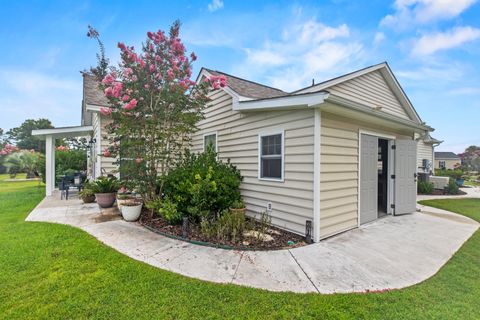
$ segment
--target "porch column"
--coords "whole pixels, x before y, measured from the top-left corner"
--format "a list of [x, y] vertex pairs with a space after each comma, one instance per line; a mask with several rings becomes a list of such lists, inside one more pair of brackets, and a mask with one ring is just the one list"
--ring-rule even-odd
[[45, 152], [46, 159], [46, 170], [45, 174], [46, 180], [46, 196], [51, 196], [55, 187], [55, 138], [51, 135], [46, 135], [46, 154]]

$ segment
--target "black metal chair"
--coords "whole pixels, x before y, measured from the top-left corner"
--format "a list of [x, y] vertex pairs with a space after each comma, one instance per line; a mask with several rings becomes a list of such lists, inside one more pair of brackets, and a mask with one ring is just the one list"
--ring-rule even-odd
[[67, 176], [62, 176], [58, 182], [58, 186], [61, 193], [61, 199], [62, 201], [65, 196], [65, 200], [68, 200], [69, 192], [69, 186], [70, 188], [67, 178]]

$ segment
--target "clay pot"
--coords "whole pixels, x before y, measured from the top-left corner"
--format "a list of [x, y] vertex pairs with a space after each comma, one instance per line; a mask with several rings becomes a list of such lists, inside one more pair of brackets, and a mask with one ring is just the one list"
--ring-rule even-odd
[[101, 208], [108, 208], [112, 207], [116, 199], [116, 193], [96, 193], [95, 196], [97, 203]]

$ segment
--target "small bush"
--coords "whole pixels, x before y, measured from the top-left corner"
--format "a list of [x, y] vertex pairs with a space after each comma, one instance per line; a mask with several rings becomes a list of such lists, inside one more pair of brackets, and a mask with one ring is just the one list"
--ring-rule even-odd
[[427, 194], [432, 194], [434, 190], [434, 184], [429, 182], [423, 181], [419, 181], [417, 184], [417, 193], [420, 194], [424, 194], [429, 195]]
[[451, 178], [446, 188], [445, 189], [446, 193], [452, 195], [457, 195], [459, 192], [459, 188], [457, 184], [456, 183], [455, 179], [453, 179]]
[[218, 215], [222, 211], [229, 208], [234, 201], [241, 200], [240, 191], [239, 189], [242, 178], [239, 170], [228, 161], [226, 163], [218, 160], [215, 151], [209, 150], [200, 154], [187, 154], [183, 161], [174, 169], [169, 172], [168, 175], [162, 178], [164, 199], [168, 198], [176, 204], [178, 209], [183, 215], [193, 219], [193, 221], [199, 221], [203, 218], [211, 218]]
[[158, 210], [158, 214], [164, 218], [168, 223], [173, 224], [178, 224], [182, 222], [182, 218], [183, 218], [182, 214], [177, 209], [177, 204], [167, 198], [162, 201], [160, 208]]
[[230, 210], [224, 210], [217, 219], [209, 219], [205, 218], [201, 221], [200, 225], [202, 234], [206, 236], [209, 240], [226, 241], [230, 241], [236, 243], [240, 241], [243, 237], [243, 233], [245, 229], [246, 225], [245, 215], [241, 214], [235, 214], [228, 211]]

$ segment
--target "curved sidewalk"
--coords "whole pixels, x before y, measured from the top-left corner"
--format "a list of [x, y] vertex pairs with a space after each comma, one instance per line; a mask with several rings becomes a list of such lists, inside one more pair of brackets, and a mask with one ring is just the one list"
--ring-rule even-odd
[[75, 226], [89, 233], [105, 244], [132, 258], [162, 269], [198, 279], [220, 283], [230, 283], [275, 291], [332, 293], [343, 292], [361, 292], [401, 288], [418, 283], [434, 275], [478, 228], [479, 224], [471, 219], [445, 211], [422, 206], [422, 212], [398, 217], [386, 217], [369, 224], [308, 246], [288, 250], [270, 251], [237, 251], [200, 246], [162, 236], [148, 230], [136, 223], [125, 222], [113, 211], [101, 212], [96, 204], [83, 204], [78, 200], [61, 201], [54, 197], [46, 197], [30, 214], [26, 220], [59, 223]]

